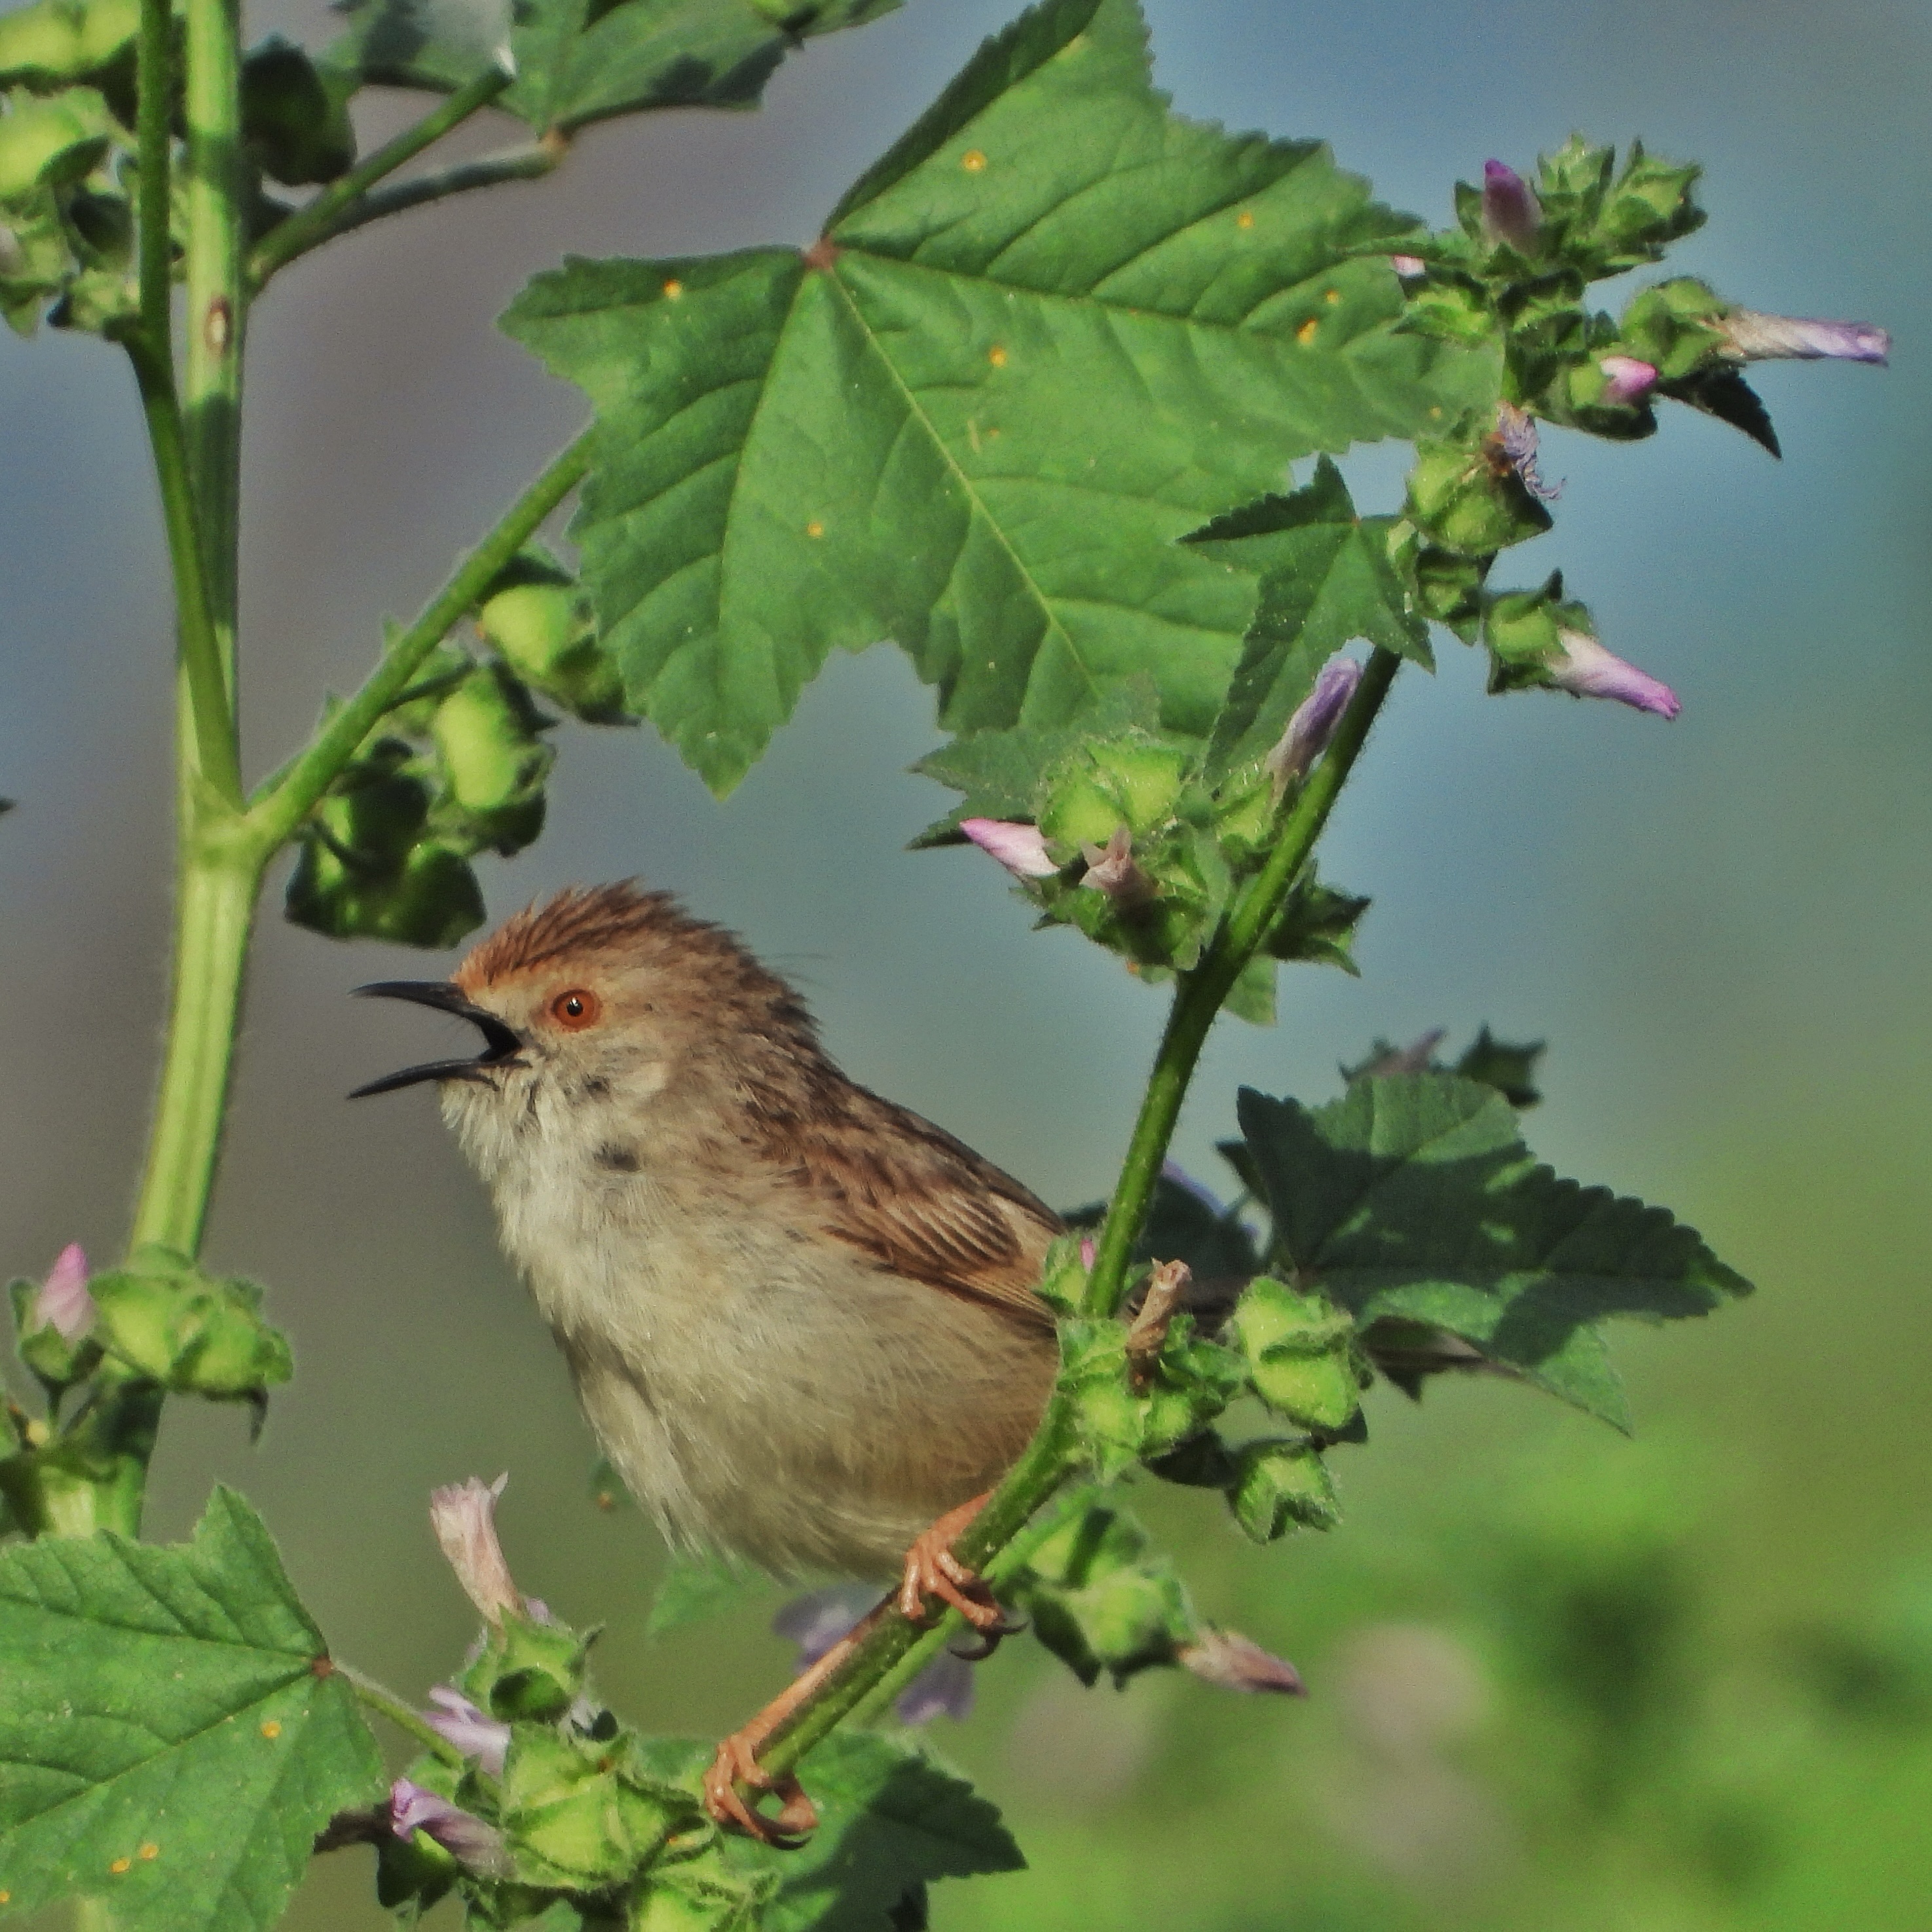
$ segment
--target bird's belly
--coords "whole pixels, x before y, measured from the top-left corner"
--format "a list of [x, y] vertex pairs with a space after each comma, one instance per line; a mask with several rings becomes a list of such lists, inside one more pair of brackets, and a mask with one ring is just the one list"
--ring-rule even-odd
[[712, 1227], [694, 1235], [670, 1216], [604, 1242], [598, 1268], [566, 1282], [536, 1259], [529, 1268], [533, 1290], [572, 1366], [586, 1416], [626, 1484], [675, 1541], [724, 1548], [776, 1570], [889, 1575], [913, 1538], [938, 1515], [992, 1486], [1017, 1456], [1038, 1419], [1055, 1370], [1053, 1338], [926, 1285], [885, 1273], [860, 1257], [762, 1225], [740, 1223], [722, 1243]]

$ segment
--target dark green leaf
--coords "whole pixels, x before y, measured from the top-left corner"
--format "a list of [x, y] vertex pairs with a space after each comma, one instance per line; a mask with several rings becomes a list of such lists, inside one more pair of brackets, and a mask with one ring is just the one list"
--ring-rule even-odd
[[0, 1882], [16, 1911], [76, 1894], [102, 1898], [122, 1932], [266, 1932], [308, 1864], [312, 1838], [334, 1811], [373, 1800], [383, 1781], [382, 1760], [344, 1683], [327, 1675], [325, 1642], [291, 1591], [266, 1528], [241, 1497], [218, 1488], [190, 1544], [159, 1547], [105, 1534], [84, 1539], [46, 1538], [0, 1553]]
[[1352, 1313], [1360, 1326], [1388, 1316], [1444, 1328], [1567, 1398], [1622, 1425], [1625, 1415], [1594, 1322], [1614, 1315], [1665, 1320], [1707, 1313], [1749, 1286], [1665, 1210], [1558, 1178], [1528, 1155], [1510, 1105], [1493, 1090], [1449, 1075], [1361, 1078], [1339, 1100], [1314, 1111], [1245, 1090], [1240, 1098], [1240, 1123], [1270, 1203], [1282, 1262]]
[[1534, 1084], [1537, 1066], [1546, 1048], [1543, 1041], [1514, 1044], [1496, 1040], [1485, 1024], [1477, 1038], [1456, 1063], [1454, 1071], [1462, 1077], [1495, 1088], [1514, 1107], [1522, 1111], [1538, 1105], [1542, 1096]]
[[1766, 408], [1742, 375], [1734, 369], [1713, 368], [1676, 381], [1659, 384], [1657, 394], [1670, 397], [1739, 429], [1776, 458], [1782, 455], [1780, 442]]
[[1214, 722], [1206, 769], [1212, 781], [1235, 766], [1259, 759], [1279, 740], [1294, 710], [1308, 697], [1321, 666], [1347, 643], [1362, 638], [1432, 668], [1426, 625], [1390, 558], [1391, 518], [1359, 518], [1339, 470], [1324, 455], [1308, 486], [1289, 495], [1271, 495], [1217, 518], [1189, 537], [1190, 544], [1261, 576], [1259, 598], [1225, 703]]
[[1173, 540], [1270, 486], [1292, 457], [1414, 430], [1494, 394], [1494, 361], [1398, 333], [1401, 293], [1386, 262], [1353, 251], [1406, 228], [1316, 146], [1234, 137], [1173, 116], [1149, 84], [1143, 26], [1132, 0], [1048, 0], [986, 45], [932, 111], [848, 196], [807, 256], [770, 249], [698, 261], [572, 262], [527, 288], [505, 326], [593, 398], [602, 446], [575, 526], [604, 630], [631, 694], [718, 790], [736, 784], [832, 650], [896, 638], [942, 695], [942, 722], [956, 731], [1067, 723], [1112, 684], [1150, 674], [1168, 728], [1204, 736], [1233, 668], [1254, 594], [1240, 573]]
[[[811, 37], [870, 20], [896, 8], [899, 0], [810, 0], [782, 11], [746, 0], [622, 0], [610, 6], [591, 0], [521, 0], [506, 13], [518, 79], [495, 104], [540, 130], [568, 130], [594, 120], [641, 110], [693, 106], [740, 107], [754, 106], [786, 52]], [[431, 0], [366, 0], [346, 7], [351, 26], [323, 52], [322, 62], [370, 82], [449, 92], [494, 61], [497, 52], [491, 9], [478, 4], [472, 13]]]

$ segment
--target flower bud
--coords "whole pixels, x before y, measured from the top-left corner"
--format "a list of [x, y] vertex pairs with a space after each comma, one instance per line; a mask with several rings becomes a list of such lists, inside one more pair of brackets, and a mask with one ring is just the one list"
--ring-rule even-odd
[[1682, 703], [1668, 687], [1609, 652], [1595, 638], [1581, 632], [1560, 628], [1556, 634], [1564, 656], [1547, 665], [1547, 676], [1552, 686], [1581, 697], [1607, 698], [1670, 720], [1678, 717]]
[[1388, 258], [1390, 267], [1398, 277], [1405, 280], [1418, 278], [1427, 274], [1427, 264], [1420, 258], [1405, 254], [1394, 254]]
[[1290, 782], [1301, 780], [1328, 746], [1354, 695], [1362, 674], [1360, 663], [1339, 653], [1322, 666], [1311, 692], [1292, 716], [1282, 738], [1263, 759], [1263, 766], [1273, 780], [1277, 799]]
[[1093, 1237], [1084, 1237], [1079, 1243], [1079, 1255], [1082, 1268], [1090, 1273], [1094, 1266], [1097, 1252], [1097, 1243]]
[[406, 1778], [398, 1778], [391, 1789], [390, 1818], [392, 1828], [397, 1838], [407, 1840], [416, 1830], [423, 1832], [466, 1870], [483, 1876], [506, 1877], [510, 1868], [502, 1834], [486, 1822]]
[[1614, 355], [1600, 358], [1599, 364], [1606, 380], [1602, 400], [1607, 403], [1619, 404], [1632, 404], [1641, 400], [1657, 383], [1659, 373], [1654, 364], [1631, 357]]
[[972, 842], [994, 857], [1016, 878], [1050, 878], [1059, 870], [1047, 853], [1043, 836], [1036, 825], [1021, 822], [1001, 821], [984, 818], [972, 818], [961, 821], [959, 828]]
[[52, 1328], [69, 1346], [80, 1340], [95, 1324], [97, 1306], [88, 1287], [88, 1273], [85, 1253], [79, 1244], [70, 1244], [62, 1250], [32, 1301], [30, 1322], [32, 1330]]
[[474, 1759], [482, 1769], [494, 1777], [502, 1777], [512, 1734], [510, 1725], [492, 1720], [483, 1711], [451, 1687], [436, 1686], [428, 1693], [430, 1703], [438, 1708], [425, 1716], [428, 1725], [465, 1756]]
[[1264, 1691], [1298, 1696], [1306, 1695], [1305, 1686], [1292, 1664], [1271, 1654], [1240, 1632], [1204, 1626], [1195, 1640], [1178, 1650], [1177, 1660], [1195, 1676], [1218, 1687], [1244, 1693]]
[[512, 1577], [498, 1540], [494, 1520], [495, 1504], [507, 1483], [507, 1472], [489, 1486], [474, 1477], [460, 1484], [438, 1488], [431, 1492], [431, 1522], [441, 1549], [466, 1595], [488, 1623], [500, 1626], [506, 1616], [520, 1617], [526, 1615], [526, 1606]]
[[1089, 844], [1082, 848], [1088, 868], [1082, 880], [1082, 885], [1103, 893], [1118, 906], [1126, 908], [1144, 904], [1154, 896], [1154, 881], [1132, 860], [1132, 835], [1127, 825], [1118, 824], [1104, 848]]
[[1543, 214], [1537, 196], [1527, 182], [1506, 164], [1492, 158], [1486, 163], [1482, 196], [1482, 225], [1492, 242], [1506, 243], [1525, 256], [1534, 254], [1538, 248]]
[[1891, 338], [1887, 331], [1871, 324], [1782, 316], [1732, 308], [1716, 325], [1727, 344], [1726, 352], [1737, 360], [1842, 358], [1883, 365], [1888, 362]]

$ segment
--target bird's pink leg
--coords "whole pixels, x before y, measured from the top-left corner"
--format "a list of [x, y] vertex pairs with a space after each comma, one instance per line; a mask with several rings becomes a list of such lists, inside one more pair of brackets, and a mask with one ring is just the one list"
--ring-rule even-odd
[[916, 1538], [908, 1552], [897, 1601], [899, 1612], [911, 1622], [928, 1622], [925, 1600], [933, 1597], [956, 1610], [983, 1634], [1006, 1628], [1004, 1615], [980, 1577], [953, 1556], [950, 1545], [979, 1514], [990, 1497], [990, 1490], [944, 1514]]

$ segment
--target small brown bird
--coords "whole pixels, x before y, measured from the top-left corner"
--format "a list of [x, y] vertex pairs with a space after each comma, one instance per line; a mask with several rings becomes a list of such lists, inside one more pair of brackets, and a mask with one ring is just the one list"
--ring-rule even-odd
[[[361, 991], [415, 1000], [472, 1022], [484, 1036], [480, 1055], [413, 1067], [358, 1090], [363, 1094], [436, 1081], [446, 1119], [493, 1194], [503, 1247], [524, 1274], [571, 1367], [583, 1408], [607, 1456], [674, 1544], [728, 1551], [779, 1574], [815, 1569], [882, 1579], [904, 1574], [901, 1607], [916, 1616], [928, 1593], [958, 1605], [984, 1628], [999, 1614], [944, 1546], [1023, 1448], [1041, 1414], [1058, 1363], [1052, 1315], [1034, 1291], [1058, 1220], [1030, 1192], [940, 1129], [850, 1082], [826, 1057], [800, 998], [720, 928], [687, 916], [670, 896], [626, 884], [562, 893], [516, 916], [468, 954], [449, 982], [382, 982]], [[769, 1830], [730, 1791], [734, 1777], [771, 1789], [754, 1760], [777, 1706], [722, 1747], [710, 1787], [714, 1812]], [[810, 1810], [788, 1780], [782, 1821], [796, 1828]]]

